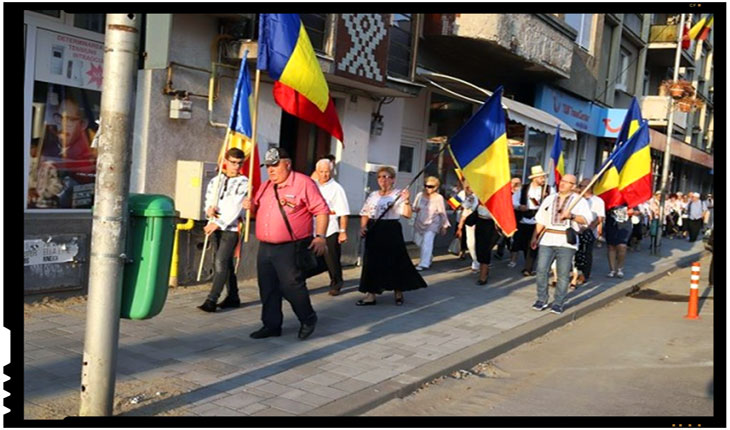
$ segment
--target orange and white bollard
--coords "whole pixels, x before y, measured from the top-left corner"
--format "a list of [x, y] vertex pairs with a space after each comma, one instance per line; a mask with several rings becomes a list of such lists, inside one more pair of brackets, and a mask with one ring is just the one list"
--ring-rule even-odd
[[693, 262], [692, 265], [691, 271], [690, 294], [688, 308], [688, 314], [683, 318], [690, 319], [699, 319], [698, 312], [698, 291], [700, 276], [700, 262]]

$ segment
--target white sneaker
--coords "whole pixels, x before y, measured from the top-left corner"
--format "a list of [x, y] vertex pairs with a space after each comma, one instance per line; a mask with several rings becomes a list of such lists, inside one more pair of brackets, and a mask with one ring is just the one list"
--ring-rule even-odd
[[511, 261], [506, 265], [511, 268], [516, 267], [517, 263], [513, 261]]
[[610, 271], [607, 275], [607, 277], [612, 278], [616, 277], [616, 272], [614, 271]]
[[417, 271], [422, 271], [426, 269], [426, 268], [419, 265], [415, 267]]
[[480, 266], [481, 265], [477, 262], [473, 262], [471, 265], [471, 270], [474, 271], [478, 271]]
[[624, 274], [622, 270], [620, 269], [618, 269], [616, 273], [616, 276], [619, 278], [623, 278], [624, 276]]

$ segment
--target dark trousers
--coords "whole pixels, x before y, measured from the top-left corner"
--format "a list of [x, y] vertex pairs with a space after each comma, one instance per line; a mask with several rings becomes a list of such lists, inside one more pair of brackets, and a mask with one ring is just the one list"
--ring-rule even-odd
[[211, 290], [207, 299], [217, 303], [223, 288], [224, 284], [227, 285], [227, 296], [233, 300], [239, 299], [238, 294], [237, 278], [235, 272], [233, 256], [239, 237], [238, 232], [216, 230], [212, 235], [212, 244], [215, 251], [214, 268], [214, 272]]
[[342, 269], [340, 261], [341, 255], [341, 246], [338, 241], [339, 233], [335, 233], [326, 238], [327, 250], [323, 256], [317, 257], [317, 267], [312, 271], [307, 272], [305, 275], [306, 279], [327, 271], [330, 279], [330, 288], [339, 291], [343, 283]]
[[295, 242], [290, 242], [279, 244], [272, 244], [260, 242], [257, 258], [257, 270], [259, 291], [262, 304], [262, 321], [264, 326], [273, 330], [278, 330], [281, 326], [283, 321], [282, 304], [282, 298], [286, 299], [290, 304], [294, 312], [301, 323], [312, 324], [318, 319], [312, 307], [308, 291], [306, 287], [305, 277], [301, 270], [295, 266]]
[[689, 241], [692, 242], [696, 241], [700, 231], [702, 227], [703, 221], [702, 219], [690, 220], [692, 219], [687, 219], [686, 223], [689, 236]]

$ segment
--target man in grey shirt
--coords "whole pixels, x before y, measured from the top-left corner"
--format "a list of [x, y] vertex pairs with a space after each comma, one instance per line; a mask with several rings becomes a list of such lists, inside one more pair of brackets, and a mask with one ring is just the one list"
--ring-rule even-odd
[[689, 242], [695, 242], [703, 225], [703, 221], [707, 212], [707, 203], [700, 200], [700, 193], [695, 192], [690, 194], [690, 200], [687, 207], [688, 217], [688, 228]]

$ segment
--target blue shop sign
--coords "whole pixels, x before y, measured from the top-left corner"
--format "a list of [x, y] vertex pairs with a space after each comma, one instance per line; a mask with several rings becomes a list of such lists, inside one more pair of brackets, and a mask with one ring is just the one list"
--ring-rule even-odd
[[620, 128], [628, 109], [608, 109], [569, 95], [562, 91], [546, 85], [537, 85], [535, 107], [545, 111], [557, 117], [578, 131], [600, 137], [617, 137]]

